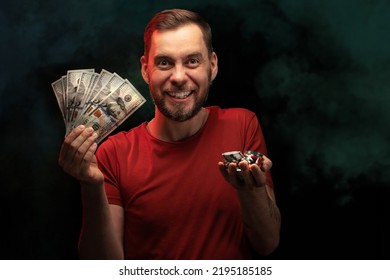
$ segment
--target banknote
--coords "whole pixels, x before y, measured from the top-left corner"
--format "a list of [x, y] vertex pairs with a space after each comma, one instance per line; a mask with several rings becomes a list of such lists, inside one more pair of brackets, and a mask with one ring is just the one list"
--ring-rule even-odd
[[125, 119], [136, 111], [146, 100], [135, 88], [128, 80], [124, 80], [124, 82], [112, 92], [103, 99], [99, 100], [99, 103], [96, 103], [90, 106], [89, 110], [83, 116], [78, 123], [88, 127], [91, 126], [99, 134], [97, 141], [98, 143], [107, 136], [121, 124], [122, 124]]
[[100, 73], [96, 73], [94, 69], [77, 69], [67, 71], [67, 75], [63, 76], [51, 84], [64, 121], [66, 130], [65, 135], [69, 134], [71, 130], [81, 124], [89, 127], [93, 127], [98, 136], [96, 143], [100, 142], [111, 133], [131, 115], [147, 101], [136, 88], [132, 85], [130, 81], [119, 76], [118, 74], [102, 69]]
[[83, 108], [85, 100], [84, 99], [84, 95], [86, 95], [91, 84], [94, 80], [97, 75], [96, 73], [92, 72], [83, 72], [80, 78], [80, 79], [73, 102], [72, 101], [72, 106], [70, 109], [70, 121], [69, 119], [71, 129], [74, 128], [74, 124], [81, 112]]
[[64, 90], [63, 79], [61, 78], [52, 83], [51, 85], [55, 94], [56, 99], [58, 104], [61, 111], [62, 116], [65, 122], [65, 106], [66, 108], [64, 97]]
[[77, 104], [76, 95], [81, 79], [82, 74], [85, 72], [94, 72], [94, 69], [82, 69], [80, 70], [68, 70], [67, 72], [66, 85], [66, 93], [67, 99], [66, 110], [65, 115], [67, 124], [66, 130], [68, 134], [72, 128], [72, 113], [74, 109], [74, 108]]
[[83, 110], [83, 114], [93, 103], [95, 98], [97, 98], [98, 94], [101, 90], [101, 89], [105, 87], [108, 82], [109, 82], [113, 75], [114, 74], [104, 69], [103, 68], [99, 75], [96, 79], [93, 86], [92, 84], [89, 93], [85, 95], [85, 99], [84, 103], [85, 105]]

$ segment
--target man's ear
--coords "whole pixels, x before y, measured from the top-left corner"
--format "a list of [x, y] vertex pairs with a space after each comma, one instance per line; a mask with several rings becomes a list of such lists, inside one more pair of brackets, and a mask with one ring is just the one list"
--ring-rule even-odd
[[148, 85], [149, 83], [149, 78], [147, 72], [147, 60], [145, 56], [143, 56], [140, 58], [141, 68], [141, 73], [144, 80]]
[[217, 75], [218, 71], [218, 60], [217, 56], [215, 52], [213, 52], [211, 58], [211, 81], [213, 81]]

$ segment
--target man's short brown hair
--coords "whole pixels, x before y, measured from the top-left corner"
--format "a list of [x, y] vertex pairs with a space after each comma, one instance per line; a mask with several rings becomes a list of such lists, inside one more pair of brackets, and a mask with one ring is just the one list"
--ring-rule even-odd
[[187, 24], [195, 24], [201, 29], [206, 47], [208, 50], [210, 57], [213, 51], [212, 42], [212, 34], [211, 29], [208, 23], [198, 14], [192, 11], [185, 10], [181, 9], [172, 9], [168, 10], [165, 10], [158, 13], [151, 19], [145, 29], [144, 36], [144, 54], [147, 58], [150, 48], [151, 44], [151, 39], [153, 32], [157, 30], [161, 31], [168, 30], [173, 30], [178, 28]]

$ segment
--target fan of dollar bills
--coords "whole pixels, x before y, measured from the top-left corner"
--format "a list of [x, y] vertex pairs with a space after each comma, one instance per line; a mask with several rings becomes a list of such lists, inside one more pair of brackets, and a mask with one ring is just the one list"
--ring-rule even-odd
[[66, 75], [57, 80], [51, 84], [61, 111], [66, 127], [66, 136], [71, 130], [79, 125], [84, 125], [88, 127], [92, 127], [98, 134], [97, 142], [98, 143], [106, 137], [142, 105], [147, 101], [128, 80], [122, 78], [118, 75], [103, 69], [100, 73], [96, 73], [94, 69], [79, 69], [75, 70], [68, 70]]

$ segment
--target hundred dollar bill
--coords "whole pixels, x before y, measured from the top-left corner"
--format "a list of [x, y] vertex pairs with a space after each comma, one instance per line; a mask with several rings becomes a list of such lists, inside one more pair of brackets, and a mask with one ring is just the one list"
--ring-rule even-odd
[[[91, 103], [95, 105], [100, 103], [107, 98], [110, 94], [116, 90], [124, 83], [124, 79], [123, 79], [118, 75], [114, 72], [112, 76], [110, 79], [105, 85], [105, 86], [101, 88], [99, 92], [92, 98]], [[87, 108], [86, 113], [88, 113], [88, 109]]]
[[67, 128], [67, 135], [70, 131], [73, 123], [71, 119], [72, 118], [72, 114], [75, 104], [75, 98], [77, 91], [81, 78], [83, 72], [94, 72], [94, 69], [81, 69], [77, 70], [67, 70], [66, 89], [67, 102], [66, 107], [66, 121], [67, 125], [66, 130]]
[[65, 123], [65, 105], [64, 94], [64, 90], [63, 79], [61, 78], [51, 84], [52, 87], [56, 97], [56, 99], [60, 108], [61, 112], [64, 121]]
[[68, 98], [66, 92], [66, 86], [67, 76], [65, 75], [61, 77], [62, 81], [62, 88], [64, 104], [64, 121], [66, 126], [67, 122], [66, 119], [67, 115], [66, 117], [67, 111], [66, 112], [67, 108], [67, 104]]
[[99, 77], [100, 75], [97, 73], [93, 73], [90, 80], [89, 84], [84, 94], [81, 103], [84, 110], [85, 107], [87, 102], [88, 102], [92, 91], [96, 85]]
[[[120, 76], [115, 73], [111, 76], [111, 77], [109, 81], [100, 90], [92, 100], [91, 99], [89, 103], [90, 105], [86, 108], [84, 109], [83, 114], [83, 115], [87, 115], [98, 106], [113, 92], [117, 89], [125, 82]], [[81, 119], [76, 122], [72, 123], [72, 127], [77, 127], [75, 126], [79, 125], [82, 120]]]
[[[97, 93], [95, 91], [95, 97], [92, 98], [89, 102], [89, 103], [88, 107], [85, 107], [82, 113], [83, 115], [87, 115], [91, 113], [91, 111], [101, 104], [111, 93], [121, 86], [124, 82], [124, 81], [120, 76], [115, 73], [114, 72], [109, 80]], [[81, 119], [74, 123], [73, 122], [74, 127], [75, 127], [80, 124], [81, 120]]]
[[97, 97], [102, 88], [104, 88], [111, 79], [112, 78], [114, 74], [104, 69], [103, 68], [99, 75], [94, 82], [93, 86], [88, 92], [85, 97], [83, 110], [81, 114], [84, 114], [88, 109], [94, 103], [95, 97], [97, 100]]
[[98, 103], [91, 106], [89, 112], [85, 115], [83, 117], [79, 123], [88, 127], [92, 127], [98, 135], [96, 142], [98, 143], [107, 136], [121, 124], [142, 105], [147, 101], [126, 78], [123, 83], [107, 96]]
[[52, 83], [52, 87], [63, 117], [66, 127], [66, 131], [65, 135], [68, 135], [73, 128], [80, 124], [93, 127], [98, 134], [98, 143], [106, 137], [141, 106], [147, 101], [135, 88], [129, 81], [122, 78], [117, 74], [103, 69], [100, 73], [95, 73], [94, 69], [77, 69], [67, 71], [67, 75], [63, 76]]
[[98, 74], [97, 74], [93, 72], [82, 72], [76, 93], [74, 97], [73, 105], [71, 109], [71, 116], [69, 121], [70, 123], [71, 129], [74, 129], [73, 125], [76, 121], [78, 117], [79, 117], [84, 105], [83, 102], [85, 101], [84, 97], [87, 93], [91, 84], [91, 83]]

